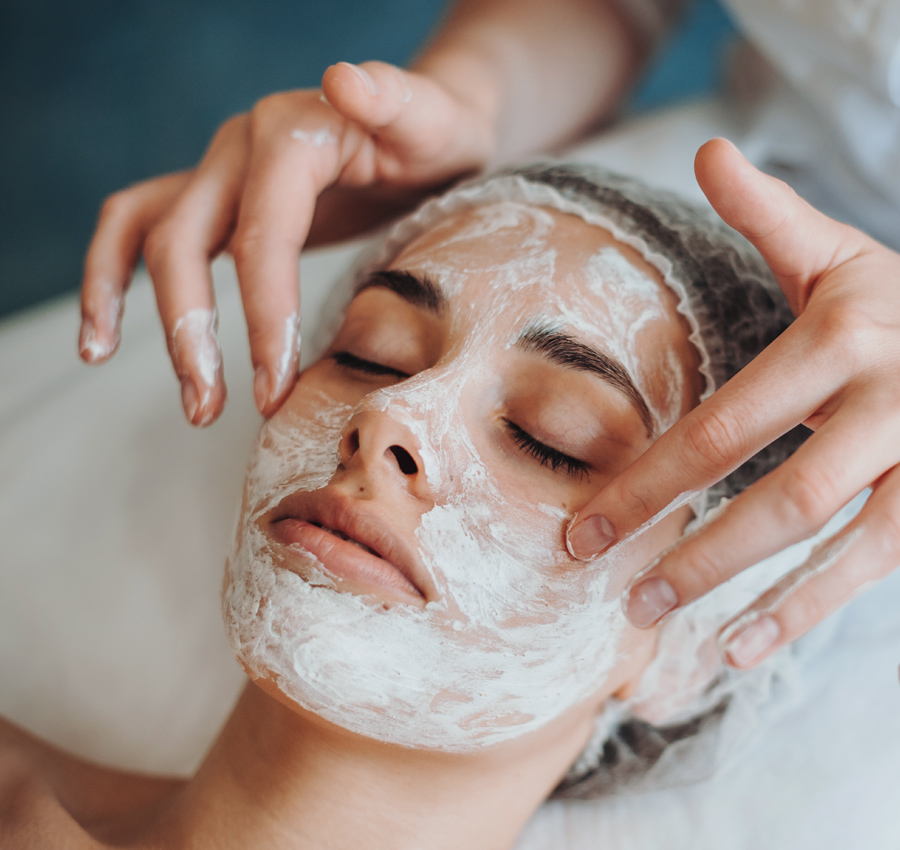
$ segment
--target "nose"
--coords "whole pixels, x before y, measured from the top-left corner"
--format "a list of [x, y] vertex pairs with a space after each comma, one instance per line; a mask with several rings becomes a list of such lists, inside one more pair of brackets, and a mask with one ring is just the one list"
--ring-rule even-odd
[[387, 479], [405, 488], [413, 495], [419, 498], [428, 498], [428, 491], [426, 477], [418, 441], [407, 426], [393, 417], [389, 411], [365, 410], [356, 413], [347, 424], [340, 440], [339, 453], [341, 466], [349, 472], [357, 472], [371, 479], [374, 485], [376, 479]]

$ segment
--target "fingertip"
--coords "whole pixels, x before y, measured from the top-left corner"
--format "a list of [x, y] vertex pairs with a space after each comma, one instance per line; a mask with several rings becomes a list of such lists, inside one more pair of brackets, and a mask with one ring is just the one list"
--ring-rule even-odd
[[694, 172], [699, 185], [708, 196], [711, 191], [715, 191], [717, 184], [726, 183], [737, 178], [734, 168], [740, 168], [742, 163], [750, 165], [737, 146], [730, 140], [724, 137], [715, 137], [702, 145], [697, 151], [694, 161]]
[[328, 67], [322, 77], [322, 94], [327, 103], [340, 111], [358, 106], [357, 99], [361, 97], [367, 100], [379, 96], [379, 89], [375, 81], [369, 73], [361, 67], [350, 62], [342, 61]]
[[205, 428], [217, 421], [224, 409], [227, 396], [227, 390], [223, 378], [220, 373], [212, 386], [204, 386], [190, 376], [185, 376], [181, 381], [182, 397], [182, 404], [186, 418], [191, 425], [198, 428]]
[[702, 153], [734, 152], [743, 158], [743, 154], [735, 143], [726, 137], [722, 136], [718, 136], [709, 140], [702, 145], [698, 151], [698, 156]]
[[678, 606], [679, 598], [673, 587], [665, 580], [657, 576], [651, 576], [633, 583], [624, 591], [622, 602], [623, 612], [627, 620], [634, 626], [641, 629], [651, 628]]
[[266, 418], [271, 417], [281, 406], [290, 394], [296, 383], [298, 376], [296, 369], [279, 381], [273, 381], [271, 370], [264, 366], [259, 366], [255, 371], [253, 389], [255, 403], [260, 414]]
[[258, 364], [255, 371], [253, 391], [257, 408], [263, 416], [269, 417], [279, 408], [294, 387], [299, 374], [299, 358], [301, 341], [299, 312], [295, 311], [283, 319], [280, 330], [280, 336], [276, 348], [272, 345], [279, 334], [272, 329], [268, 332], [265, 355], [259, 350], [254, 358]]
[[594, 559], [613, 544], [616, 539], [616, 531], [611, 521], [603, 515], [591, 515], [580, 519], [577, 515], [570, 523], [566, 531], [566, 546], [570, 554], [578, 560], [587, 561]]
[[260, 365], [255, 370], [253, 385], [254, 400], [259, 413], [265, 416], [268, 408], [269, 402], [271, 381], [268, 369], [264, 366]]
[[375, 81], [379, 92], [383, 91], [396, 97], [404, 104], [408, 103], [412, 100], [413, 94], [408, 72], [396, 65], [380, 61], [368, 61], [359, 66], [369, 77]]
[[225, 385], [223, 363], [217, 336], [218, 317], [215, 308], [194, 308], [181, 315], [175, 322], [169, 335], [169, 348], [174, 369], [181, 382], [182, 403], [186, 417], [191, 424], [200, 427], [208, 426], [217, 419], [223, 410], [227, 392]]
[[91, 365], [103, 363], [111, 357], [118, 348], [121, 336], [121, 324], [123, 309], [123, 293], [128, 281], [121, 285], [111, 278], [98, 278], [88, 277], [83, 284], [82, 293], [82, 318], [78, 343], [79, 353], [83, 361]]
[[370, 61], [357, 65], [346, 62], [340, 62], [325, 71], [322, 81], [322, 93], [327, 103], [344, 116], [371, 128], [382, 129], [396, 121], [413, 97], [413, 90], [408, 73], [395, 65], [377, 61]]
[[720, 655], [727, 664], [738, 669], [747, 669], [755, 666], [767, 658], [776, 649], [782, 634], [781, 626], [772, 614], [753, 615], [742, 617], [723, 629], [718, 641]]
[[110, 359], [118, 348], [120, 337], [119, 332], [115, 333], [112, 339], [105, 338], [98, 330], [93, 320], [88, 318], [83, 320], [80, 331], [78, 345], [80, 358], [88, 365], [99, 365]]
[[223, 385], [219, 399], [212, 404], [198, 408], [196, 417], [190, 423], [198, 428], [205, 428], [215, 423], [219, 418], [224, 410], [226, 393]]
[[187, 377], [181, 381], [182, 404], [185, 415], [190, 423], [194, 425], [200, 400], [195, 382], [191, 378]]

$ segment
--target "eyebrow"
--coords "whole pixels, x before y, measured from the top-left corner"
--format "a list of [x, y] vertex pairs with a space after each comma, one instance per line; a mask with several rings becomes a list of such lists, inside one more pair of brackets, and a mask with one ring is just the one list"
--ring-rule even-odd
[[383, 287], [393, 292], [412, 305], [422, 308], [436, 315], [444, 314], [448, 303], [446, 298], [438, 285], [428, 275], [419, 275], [403, 270], [383, 270], [372, 274], [358, 287], [356, 294], [373, 287]]
[[525, 328], [515, 344], [523, 350], [538, 354], [550, 361], [566, 368], [592, 373], [624, 394], [636, 409], [650, 436], [654, 433], [653, 418], [647, 403], [622, 364], [614, 357], [580, 341], [568, 334], [555, 328], [533, 323]]

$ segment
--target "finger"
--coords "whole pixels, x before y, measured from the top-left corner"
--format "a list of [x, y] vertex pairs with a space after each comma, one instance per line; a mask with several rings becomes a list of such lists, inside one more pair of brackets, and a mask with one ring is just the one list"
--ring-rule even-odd
[[299, 330], [300, 304], [298, 254], [308, 233], [317, 195], [339, 175], [341, 158], [361, 136], [357, 130], [348, 143], [330, 108], [313, 98], [313, 109], [307, 104], [302, 126], [298, 127], [291, 103], [282, 96], [262, 100], [254, 110], [251, 129], [253, 150], [231, 246], [241, 289], [255, 374], [254, 391], [257, 407], [266, 417], [275, 411], [291, 389], [298, 375], [300, 335]]
[[[388, 63], [368, 62], [356, 66], [342, 61], [326, 70], [322, 83], [323, 95], [339, 114], [362, 126], [376, 138], [379, 147], [378, 176], [396, 182], [413, 182], [419, 179], [419, 168], [428, 168], [428, 176], [434, 182], [467, 170], [485, 166], [491, 151], [489, 126], [474, 108], [457, 99], [426, 75], [406, 71]], [[362, 174], [358, 182], [371, 182], [373, 175]], [[354, 174], [342, 175], [342, 183], [354, 180]], [[432, 169], [439, 161], [440, 167], [436, 172]]]
[[177, 173], [141, 183], [112, 195], [104, 202], [86, 258], [81, 295], [82, 322], [79, 340], [80, 355], [86, 363], [100, 363], [111, 357], [119, 345], [123, 296], [133, 274], [148, 230], [168, 208], [190, 179], [189, 173]]
[[828, 271], [835, 268], [871, 245], [871, 240], [853, 228], [835, 221], [812, 207], [782, 181], [761, 172], [745, 159], [731, 142], [720, 138], [706, 143], [698, 152], [695, 161], [695, 172], [699, 185], [720, 217], [755, 246], [774, 273], [795, 314], [802, 312], [817, 281]]
[[894, 468], [879, 484], [858, 516], [836, 536], [816, 549], [804, 564], [785, 577], [720, 630], [719, 642], [720, 651], [728, 663], [741, 668], [752, 667], [815, 626], [831, 613], [900, 566], [900, 468]]
[[816, 328], [804, 329], [796, 322], [717, 392], [671, 427], [641, 456], [582, 507], [570, 524], [566, 539], [570, 553], [578, 559], [589, 560], [646, 523], [685, 494], [695, 494], [723, 478], [759, 450], [819, 410], [844, 378], [833, 364], [825, 369]]
[[209, 266], [211, 258], [220, 251], [233, 227], [247, 156], [247, 121], [242, 116], [223, 125], [189, 183], [166, 214], [148, 234], [145, 245], [145, 260], [154, 284], [160, 315], [166, 332], [170, 355], [182, 388], [182, 401], [187, 418], [193, 425], [206, 426], [214, 422], [223, 409], [226, 396], [221, 355], [216, 334], [217, 324], [213, 286]]
[[[877, 415], [878, 405], [835, 415], [789, 459], [735, 499], [718, 517], [664, 554], [660, 560], [635, 578], [623, 597], [626, 616], [637, 627], [648, 627], [677, 606], [688, 604], [746, 568], [815, 533], [847, 502], [900, 460], [895, 423]], [[860, 456], [853, 448], [865, 443], [868, 450]]]

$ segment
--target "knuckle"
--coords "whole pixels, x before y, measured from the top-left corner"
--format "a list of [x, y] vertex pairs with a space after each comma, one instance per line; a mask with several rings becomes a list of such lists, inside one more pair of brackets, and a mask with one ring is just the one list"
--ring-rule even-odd
[[100, 221], [113, 220], [119, 219], [130, 214], [134, 207], [133, 192], [127, 188], [113, 193], [104, 199], [101, 206], [100, 213]]
[[276, 93], [262, 98], [254, 105], [250, 113], [250, 124], [252, 135], [268, 134], [272, 128], [281, 124], [290, 108], [290, 104], [286, 99], [284, 94]]
[[792, 526], [811, 531], [818, 528], [826, 522], [837, 508], [837, 483], [825, 465], [801, 465], [785, 470], [780, 483], [780, 487], [783, 515]]
[[839, 301], [821, 310], [813, 317], [812, 336], [816, 344], [829, 359], [829, 368], [834, 370], [836, 366], [839, 371], [854, 373], [871, 362], [870, 349], [874, 341], [872, 332], [873, 322], [864, 308], [847, 299]]
[[687, 443], [691, 453], [691, 466], [698, 460], [704, 472], [711, 476], [718, 477], [732, 469], [743, 458], [745, 442], [742, 425], [734, 413], [725, 407], [711, 410], [692, 419], [687, 423], [686, 434]]
[[161, 269], [165, 264], [172, 250], [175, 240], [171, 227], [165, 219], [152, 227], [145, 238], [143, 251], [146, 264], [152, 276], [154, 271]]
[[252, 262], [262, 254], [266, 238], [264, 229], [255, 224], [244, 224], [236, 227], [231, 243], [231, 252], [237, 266], [241, 267]]
[[679, 559], [681, 566], [678, 570], [679, 584], [687, 589], [679, 594], [680, 601], [683, 603], [702, 595], [718, 585], [727, 577], [723, 572], [720, 560], [716, 558], [702, 545], [693, 545], [682, 549]]
[[228, 143], [243, 132], [246, 120], [245, 115], [237, 115], [230, 118], [221, 124], [214, 135], [210, 148], [216, 145], [223, 145]]

